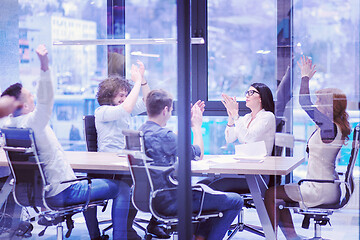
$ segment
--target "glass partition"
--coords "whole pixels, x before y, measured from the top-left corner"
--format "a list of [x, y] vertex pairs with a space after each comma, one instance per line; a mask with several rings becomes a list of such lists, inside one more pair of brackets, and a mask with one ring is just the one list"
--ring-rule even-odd
[[262, 82], [266, 84], [274, 91], [276, 87], [276, 47], [277, 41], [276, 34], [276, 1], [264, 1], [258, 0], [254, 1], [240, 0], [242, 1], [214, 0], [208, 0], [208, 26], [207, 30], [208, 34], [208, 101], [221, 100], [221, 93], [225, 93], [231, 96], [236, 96], [238, 100], [245, 100], [244, 93], [253, 82]]

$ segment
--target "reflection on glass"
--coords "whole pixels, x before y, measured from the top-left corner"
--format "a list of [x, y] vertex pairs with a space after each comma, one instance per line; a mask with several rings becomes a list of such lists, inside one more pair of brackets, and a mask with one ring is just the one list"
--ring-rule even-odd
[[248, 86], [255, 82], [261, 82], [267, 84], [274, 92], [275, 88], [276, 42], [276, 1], [248, 1], [208, 0], [208, 95], [209, 100], [220, 100], [222, 92], [231, 96], [235, 96], [239, 99], [245, 99], [242, 93], [246, 91]]

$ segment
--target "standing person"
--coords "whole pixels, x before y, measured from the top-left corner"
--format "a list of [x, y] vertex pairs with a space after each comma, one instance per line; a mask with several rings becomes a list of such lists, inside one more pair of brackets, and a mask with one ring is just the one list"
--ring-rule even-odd
[[[299, 101], [302, 107], [308, 115], [316, 124], [316, 129], [310, 137], [307, 145], [308, 158], [307, 179], [335, 180], [340, 178], [335, 170], [336, 164], [336, 157], [351, 131], [346, 110], [347, 104], [346, 96], [341, 90], [333, 88], [328, 88], [316, 91], [317, 99], [315, 105], [311, 102], [309, 86], [309, 82], [315, 73], [315, 65], [313, 65], [311, 60], [304, 56], [298, 64], [301, 70], [301, 81]], [[299, 187], [297, 183], [278, 186], [270, 188], [265, 192], [265, 205], [274, 229], [276, 233], [278, 224], [287, 239], [301, 239], [297, 234], [294, 227], [289, 209], [279, 209], [278, 205], [285, 202], [298, 202], [301, 207], [312, 207], [324, 204], [332, 204], [340, 201], [341, 191], [339, 185], [335, 184], [323, 183], [305, 182]]]
[[[4, 91], [3, 95], [13, 96], [18, 100], [22, 102], [22, 108], [11, 116], [6, 126], [10, 127], [27, 128], [31, 128], [34, 132], [36, 142], [40, 161], [44, 163], [44, 170], [46, 180], [50, 185], [49, 189], [46, 193], [46, 199], [48, 204], [55, 206], [63, 206], [76, 204], [86, 202], [88, 194], [88, 182], [84, 181], [73, 183], [60, 184], [60, 182], [76, 179], [76, 177], [70, 165], [67, 161], [64, 151], [48, 123], [50, 119], [52, 112], [54, 100], [54, 94], [50, 71], [48, 65], [48, 52], [44, 45], [40, 45], [36, 51], [41, 64], [41, 70], [37, 93], [37, 104], [35, 107], [33, 95], [19, 83], [13, 84]], [[128, 197], [130, 193], [130, 189], [128, 185], [118, 181], [106, 179], [95, 179], [92, 181], [90, 197], [91, 200], [113, 199], [112, 213], [113, 231], [113, 239], [126, 239], [126, 224], [128, 209]], [[87, 223], [92, 224], [97, 223], [97, 219], [86, 219]], [[101, 240], [100, 234], [96, 235], [90, 235], [92, 239]]]
[[[147, 95], [146, 104], [148, 116], [148, 121], [141, 126], [139, 130], [143, 131], [146, 154], [154, 160], [154, 165], [165, 166], [174, 166], [176, 162], [177, 150], [177, 137], [175, 133], [165, 127], [171, 116], [173, 99], [165, 90], [153, 90]], [[229, 228], [232, 222], [239, 212], [243, 204], [241, 196], [235, 193], [226, 193], [215, 191], [204, 185], [206, 191], [203, 206], [203, 211], [212, 210], [223, 212], [223, 217], [219, 218], [211, 218], [200, 224], [199, 229], [195, 234], [195, 240], [217, 240], [222, 239]], [[199, 100], [191, 109], [191, 127], [193, 134], [193, 143], [191, 153], [193, 159], [202, 159], [204, 152], [203, 141], [201, 129], [202, 121], [202, 112], [201, 108], [205, 105]], [[175, 215], [177, 211], [176, 196], [176, 191], [166, 191], [158, 194], [154, 201], [157, 212], [166, 215]], [[168, 176], [175, 176], [175, 168], [172, 172], [159, 170], [153, 172], [153, 182], [155, 188], [174, 187], [176, 180], [171, 180]], [[201, 195], [201, 192], [193, 191], [193, 212], [199, 211]]]
[[[261, 141], [265, 141], [267, 155], [271, 155], [273, 149], [275, 136], [275, 128], [276, 126], [274, 112], [274, 104], [272, 92], [264, 83], [253, 83], [246, 92], [246, 105], [251, 111], [251, 112], [241, 117], [238, 115], [239, 107], [235, 97], [231, 97], [225, 94], [222, 94], [223, 102], [228, 114], [228, 122], [225, 131], [225, 138], [227, 143], [231, 143], [237, 140], [242, 144], [251, 143]], [[208, 178], [201, 181], [214, 189], [229, 192], [248, 193], [249, 189], [245, 178]], [[263, 176], [266, 182], [269, 183], [269, 176]]]

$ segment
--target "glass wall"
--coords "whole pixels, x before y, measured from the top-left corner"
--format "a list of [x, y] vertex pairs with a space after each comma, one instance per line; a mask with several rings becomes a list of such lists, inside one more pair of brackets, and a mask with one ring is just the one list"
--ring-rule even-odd
[[[293, 14], [293, 42], [294, 46], [293, 50], [294, 60], [298, 61], [302, 55], [308, 56], [316, 66], [316, 72], [314, 76], [310, 81], [310, 93], [312, 96], [312, 103], [316, 102], [315, 91], [326, 88], [339, 88], [346, 94], [348, 102], [348, 106], [347, 110], [351, 118], [349, 118], [352, 129], [359, 123], [359, 31], [360, 12], [359, 2], [350, 0], [342, 1], [333, 0], [329, 1], [294, 1]], [[293, 75], [293, 94], [294, 98], [293, 115], [293, 133], [298, 140], [299, 147], [296, 154], [307, 156], [301, 150], [306, 148], [305, 141], [310, 137], [316, 126], [301, 108], [298, 100], [301, 76], [299, 67], [294, 64]], [[344, 170], [348, 162], [351, 148], [351, 140], [342, 149], [338, 159], [338, 168]], [[358, 169], [355, 170], [358, 176]]]
[[208, 3], [208, 76], [208, 101], [221, 100], [221, 93], [225, 93], [231, 96], [236, 96], [238, 100], [244, 100], [246, 91], [251, 83], [258, 82], [266, 83], [274, 92], [276, 88], [276, 46], [277, 42], [276, 23], [276, 1], [266, 1], [256, 0], [252, 1], [244, 0], [209, 0]]
[[[4, 69], [12, 69], [12, 81], [2, 82], [2, 88], [6, 88], [9, 84], [19, 81], [33, 93], [36, 93], [39, 70], [39, 64], [35, 52], [36, 47], [43, 42], [48, 48], [53, 79], [55, 83], [56, 93], [55, 102], [51, 124], [57, 136], [66, 150], [85, 150], [83, 131], [82, 116], [94, 113], [94, 109], [98, 106], [96, 95], [98, 83], [109, 75], [118, 74], [130, 78], [130, 67], [139, 60], [145, 64], [146, 71], [145, 76], [151, 88], [164, 88], [172, 93], [176, 99], [177, 89], [177, 75], [176, 42], [167, 43], [161, 41], [157, 44], [147, 44], [145, 39], [176, 39], [176, 1], [108, 1], [104, 0], [90, 1], [75, 0], [55, 1], [31, 1], [19, 0], [19, 3], [9, 1], [6, 6], [14, 8], [6, 14], [13, 14], [18, 21], [14, 21], [11, 27], [3, 29], [9, 34], [11, 28], [14, 37], [12, 43], [16, 42], [11, 53], [7, 53], [9, 61], [14, 59], [13, 64], [2, 62]], [[97, 39], [136, 39], [145, 40], [144, 44], [110, 45], [90, 43]], [[86, 42], [80, 45], [70, 43], [58, 45], [52, 43], [63, 40], [69, 41], [82, 40]], [[19, 51], [19, 55], [14, 60], [15, 51]], [[2, 15], [5, 22], [7, 15]]]

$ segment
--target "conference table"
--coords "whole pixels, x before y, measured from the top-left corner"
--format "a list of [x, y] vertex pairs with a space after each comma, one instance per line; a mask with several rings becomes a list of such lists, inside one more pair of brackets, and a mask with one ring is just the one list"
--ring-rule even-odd
[[[211, 176], [227, 177], [232, 178], [245, 176], [256, 208], [257, 213], [263, 229], [266, 239], [276, 239], [275, 233], [273, 229], [263, 201], [263, 197], [267, 187], [262, 179], [261, 175], [287, 175], [302, 163], [304, 162], [304, 158], [296, 157], [272, 157], [272, 156], [252, 158], [253, 157], [237, 157], [233, 155], [205, 155], [203, 160], [197, 161], [192, 161], [192, 174], [195, 176], [202, 176], [206, 177]], [[65, 151], [67, 160], [75, 172], [96, 173], [105, 173], [130, 174], [126, 154], [102, 152], [81, 152]], [[5, 189], [5, 186], [10, 186], [10, 184], [5, 184], [0, 196], [0, 205], [6, 198], [10, 191]], [[0, 149], [0, 166], [8, 166], [4, 151]], [[9, 183], [10, 177], [7, 182]]]

